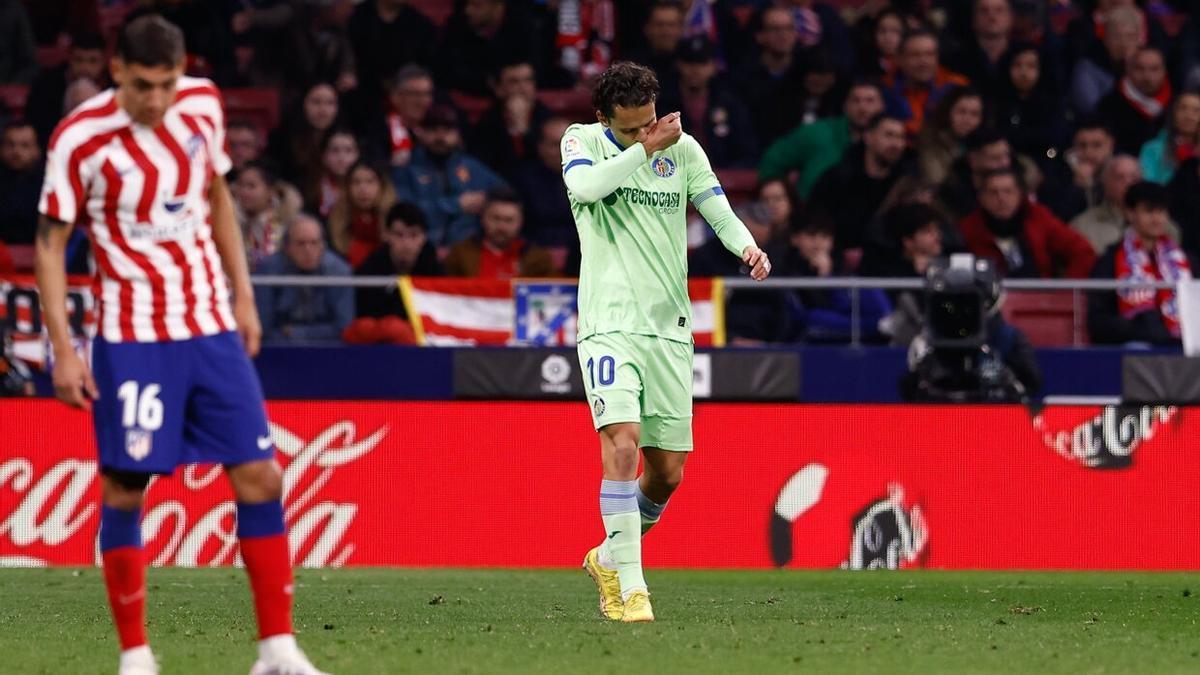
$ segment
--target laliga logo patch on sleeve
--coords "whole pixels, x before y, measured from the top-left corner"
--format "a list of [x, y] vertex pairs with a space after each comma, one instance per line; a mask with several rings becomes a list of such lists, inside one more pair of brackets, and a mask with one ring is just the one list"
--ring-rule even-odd
[[583, 153], [581, 145], [578, 139], [574, 137], [566, 137], [563, 142], [562, 147], [562, 153], [564, 158], [569, 158], [580, 157]]

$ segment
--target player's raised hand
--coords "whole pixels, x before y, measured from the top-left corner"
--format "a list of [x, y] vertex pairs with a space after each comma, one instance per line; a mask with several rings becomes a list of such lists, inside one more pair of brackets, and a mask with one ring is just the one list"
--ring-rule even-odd
[[677, 142], [682, 135], [681, 116], [680, 112], [672, 112], [658, 119], [647, 133], [646, 138], [643, 142], [646, 151], [648, 155], [664, 150]]
[[99, 398], [99, 392], [89, 367], [75, 351], [71, 350], [56, 356], [52, 371], [52, 380], [57, 398], [68, 405], [85, 410], [91, 410], [91, 402]]
[[755, 246], [748, 246], [743, 250], [742, 259], [747, 266], [751, 268], [750, 277], [757, 281], [761, 281], [767, 278], [771, 271], [771, 264], [765, 251]]
[[233, 310], [237, 328], [242, 340], [245, 352], [252, 358], [256, 356], [260, 350], [262, 331], [261, 325], [256, 306], [251, 295], [248, 300], [242, 296], [234, 299]]

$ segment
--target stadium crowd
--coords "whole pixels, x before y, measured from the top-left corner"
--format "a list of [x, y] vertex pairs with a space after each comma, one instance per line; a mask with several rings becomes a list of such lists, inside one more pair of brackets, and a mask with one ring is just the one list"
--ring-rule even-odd
[[[652, 67], [661, 82], [660, 112], [681, 110], [684, 129], [703, 145], [756, 239], [771, 253], [777, 276], [922, 276], [933, 258], [959, 250], [989, 259], [1005, 277], [1177, 279], [1191, 275], [1200, 242], [1200, 24], [1183, 0], [868, 0], [853, 3], [800, 0], [219, 0], [0, 0], [0, 273], [17, 265], [5, 249], [33, 241], [44, 151], [59, 118], [109, 84], [106, 67], [115, 28], [138, 13], [159, 12], [182, 28], [188, 41], [187, 72], [212, 78], [226, 93], [231, 185], [251, 267], [256, 273], [314, 275], [445, 275], [498, 278], [575, 275], [579, 266], [578, 241], [561, 177], [558, 140], [569, 123], [593, 120], [587, 85], [614, 60], [630, 59]], [[881, 341], [898, 297], [869, 291], [852, 314], [847, 292], [735, 292], [727, 311], [728, 333], [742, 343], [845, 339], [856, 315], [864, 335]], [[258, 298], [267, 340], [410, 340], [398, 291], [377, 289], [264, 289]], [[1092, 342], [1178, 343], [1179, 319], [1173, 291], [1096, 294], [1088, 302]], [[692, 275], [744, 274], [696, 218], [689, 230]], [[69, 251], [72, 271], [88, 271], [87, 240], [81, 232]]]

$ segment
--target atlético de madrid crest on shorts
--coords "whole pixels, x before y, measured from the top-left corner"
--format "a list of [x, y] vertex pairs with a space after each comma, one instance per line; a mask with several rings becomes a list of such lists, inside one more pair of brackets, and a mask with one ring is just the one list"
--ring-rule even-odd
[[674, 162], [669, 157], [661, 156], [652, 160], [651, 165], [653, 170], [656, 175], [662, 178], [669, 178], [675, 173], [676, 167]]

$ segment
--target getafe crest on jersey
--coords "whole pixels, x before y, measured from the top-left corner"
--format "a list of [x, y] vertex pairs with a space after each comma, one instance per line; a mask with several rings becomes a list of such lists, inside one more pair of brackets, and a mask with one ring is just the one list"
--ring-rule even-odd
[[676, 165], [671, 159], [665, 156], [659, 156], [651, 161], [652, 171], [661, 178], [670, 178], [676, 172]]

